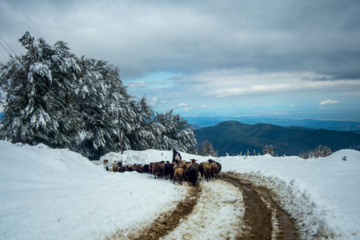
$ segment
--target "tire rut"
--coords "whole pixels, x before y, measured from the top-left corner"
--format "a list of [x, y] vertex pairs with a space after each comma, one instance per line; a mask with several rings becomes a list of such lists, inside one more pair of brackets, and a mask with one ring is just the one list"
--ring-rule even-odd
[[244, 223], [246, 224], [242, 228], [242, 235], [237, 239], [248, 240], [260, 239], [267, 240], [281, 239], [292, 240], [296, 240], [300, 239], [297, 232], [296, 224], [286, 212], [273, 200], [272, 196], [274, 193], [270, 190], [264, 187], [253, 186], [252, 183], [241, 178], [241, 174], [227, 173], [223, 173], [219, 178], [230, 183], [237, 187], [239, 187], [243, 193], [245, 208]]
[[158, 239], [166, 235], [175, 229], [179, 225], [180, 221], [190, 214], [196, 204], [198, 199], [201, 194], [201, 188], [198, 183], [198, 185], [194, 187], [189, 187], [188, 192], [188, 196], [182, 201], [178, 202], [174, 210], [162, 213], [151, 225], [147, 226], [136, 232], [128, 234], [126, 237], [123, 232], [119, 230], [111, 237], [106, 240], [116, 240], [120, 239], [135, 240], [153, 240]]

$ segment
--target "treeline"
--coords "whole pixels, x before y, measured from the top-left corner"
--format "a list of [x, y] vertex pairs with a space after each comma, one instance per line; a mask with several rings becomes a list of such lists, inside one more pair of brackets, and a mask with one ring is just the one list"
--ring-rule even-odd
[[96, 158], [111, 151], [119, 151], [121, 146], [125, 150], [161, 149], [165, 150], [174, 149], [185, 152], [195, 148], [196, 142], [195, 136], [187, 121], [172, 111], [161, 113], [156, 112], [147, 104], [145, 96], [140, 101], [128, 93], [120, 78], [118, 68], [101, 60], [90, 59], [83, 57], [79, 58], [72, 53], [65, 42], [59, 41], [52, 46], [48, 45], [43, 38], [35, 39], [27, 32], [18, 40], [26, 50], [25, 55], [17, 56], [12, 56], [6, 64], [0, 64], [0, 86], [6, 93], [3, 119], [0, 126], [0, 138], [15, 142], [20, 142], [32, 145], [43, 143], [53, 147], [67, 147], [89, 158]]

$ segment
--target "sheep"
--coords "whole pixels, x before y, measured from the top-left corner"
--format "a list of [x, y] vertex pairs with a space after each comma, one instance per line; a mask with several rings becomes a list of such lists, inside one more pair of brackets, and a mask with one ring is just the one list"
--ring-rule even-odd
[[143, 167], [143, 172], [146, 173], [150, 173], [149, 165], [147, 164], [146, 163]]
[[204, 175], [204, 169], [203, 164], [205, 163], [201, 162], [199, 165], [198, 171], [200, 172], [202, 178]]
[[126, 167], [126, 171], [132, 172], [134, 170], [134, 166], [133, 165], [129, 165], [127, 166]]
[[149, 167], [150, 174], [152, 174], [152, 170], [153, 162], [150, 162]]
[[198, 165], [195, 161], [197, 160], [193, 159], [192, 158], [192, 163], [190, 167], [188, 168], [187, 172], [188, 180], [194, 185], [192, 186], [196, 186], [196, 182], [198, 177], [198, 170], [199, 166]]
[[209, 161], [211, 169], [211, 178], [213, 179], [217, 177], [218, 171], [218, 167], [217, 163], [213, 160], [208, 159], [210, 160]]
[[179, 165], [175, 167], [173, 182], [175, 184], [176, 179], [181, 186], [182, 184], [182, 183], [184, 175], [184, 171], [185, 165]]
[[166, 161], [168, 162], [164, 164], [164, 173], [165, 179], [169, 174], [170, 176], [170, 180], [172, 180], [174, 176], [174, 165], [173, 163], [169, 163], [169, 161]]
[[113, 172], [117, 172], [119, 167], [116, 163], [114, 166], [113, 164], [112, 170]]
[[222, 165], [218, 162], [215, 161], [211, 159], [209, 159], [208, 162], [210, 163], [215, 162], [217, 164], [218, 168], [218, 172], [220, 172], [222, 168]]
[[155, 176], [156, 179], [156, 176], [161, 177], [162, 177], [164, 173], [164, 165], [165, 161], [160, 161], [162, 162], [157, 162], [153, 163], [152, 168], [152, 172]]
[[205, 179], [206, 179], [208, 183], [211, 177], [211, 169], [210, 164], [206, 163], [208, 164], [204, 163], [203, 166]]
[[215, 163], [218, 165], [218, 172], [219, 174], [222, 168], [222, 165], [218, 162]]
[[139, 173], [143, 173], [143, 165], [139, 164], [134, 164], [134, 170]]

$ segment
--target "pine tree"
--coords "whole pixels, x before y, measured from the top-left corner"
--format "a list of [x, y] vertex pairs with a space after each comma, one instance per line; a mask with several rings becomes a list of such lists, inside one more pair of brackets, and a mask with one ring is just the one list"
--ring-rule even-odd
[[155, 117], [155, 121], [165, 127], [165, 130], [162, 135], [160, 144], [159, 149], [176, 149], [180, 151], [186, 151], [192, 148], [196, 145], [196, 141], [195, 136], [191, 127], [185, 119], [181, 118], [179, 114], [174, 115], [172, 108], [169, 112], [157, 113]]
[[318, 147], [313, 150], [309, 151], [305, 153], [302, 153], [299, 155], [300, 157], [305, 159], [312, 158], [326, 157], [332, 154], [332, 152], [330, 148], [326, 146], [319, 145]]
[[72, 148], [74, 150], [90, 158], [96, 158], [107, 152], [116, 150], [116, 146], [114, 144], [117, 134], [116, 120], [117, 116], [112, 110], [113, 106], [109, 100], [109, 96], [112, 90], [109, 82], [111, 79], [110, 74], [118, 75], [118, 71], [104, 61], [99, 61], [92, 59], [86, 59], [82, 57], [79, 63], [82, 69], [79, 80], [77, 89], [75, 90], [76, 96], [75, 98], [82, 121], [82, 126], [75, 138], [75, 143]]
[[35, 40], [27, 31], [19, 41], [27, 51], [25, 55], [9, 59], [7, 64], [0, 66], [2, 87], [7, 94], [6, 99], [7, 104], [4, 109], [4, 116], [1, 137], [9, 140], [13, 142], [20, 142], [33, 144], [44, 143], [53, 146], [69, 146], [79, 127], [79, 118], [72, 100], [74, 84], [76, 81], [76, 74], [81, 71], [76, 62], [76, 58], [70, 53], [68, 48], [65, 43], [60, 41], [55, 43], [54, 47], [49, 46], [42, 38]]
[[132, 136], [136, 135], [133, 147], [140, 150], [147, 149], [158, 149], [160, 148], [162, 136], [166, 133], [166, 127], [160, 123], [156, 121], [154, 110], [147, 104], [145, 95], [137, 104], [137, 114], [141, 117], [140, 124], [140, 128], [135, 130]]
[[201, 155], [206, 156], [210, 155], [216, 157], [218, 155], [217, 151], [214, 150], [212, 145], [213, 144], [208, 141], [204, 141], [202, 144], [200, 151]]
[[273, 146], [271, 145], [265, 145], [265, 146], [262, 151], [262, 153], [263, 155], [268, 154], [272, 155], [270, 156], [275, 156], [273, 149]]

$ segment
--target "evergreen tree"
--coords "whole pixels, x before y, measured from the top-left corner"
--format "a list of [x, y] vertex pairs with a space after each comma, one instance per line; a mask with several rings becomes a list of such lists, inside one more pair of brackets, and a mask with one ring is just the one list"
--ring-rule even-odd
[[146, 97], [142, 97], [140, 101], [137, 104], [137, 113], [140, 117], [140, 124], [139, 129], [137, 129], [131, 134], [133, 140], [134, 138], [133, 144], [133, 148], [141, 150], [146, 149], [158, 149], [160, 145], [162, 136], [166, 132], [166, 128], [155, 120], [154, 110], [148, 105], [146, 101]]
[[162, 135], [160, 144], [159, 149], [176, 149], [180, 151], [186, 151], [192, 148], [196, 145], [196, 141], [195, 136], [191, 127], [185, 119], [181, 118], [179, 114], [174, 115], [172, 110], [168, 111], [170, 112], [157, 113], [155, 117], [155, 121], [165, 127], [164, 131]]
[[305, 153], [301, 153], [299, 156], [302, 158], [306, 159], [311, 158], [326, 157], [332, 154], [332, 152], [330, 148], [326, 146], [319, 145], [318, 147], [311, 151], [309, 151]]
[[118, 136], [117, 127], [117, 114], [111, 100], [112, 91], [121, 91], [118, 89], [114, 89], [110, 81], [120, 81], [118, 71], [117, 69], [103, 61], [99, 61], [92, 59], [85, 59], [83, 56], [79, 64], [82, 70], [80, 76], [78, 86], [75, 92], [76, 94], [76, 101], [83, 124], [81, 129], [75, 138], [74, 150], [90, 158], [96, 158], [110, 151], [114, 151], [119, 148], [114, 144]]
[[206, 156], [210, 155], [216, 157], [218, 154], [218, 152], [214, 150], [212, 144], [208, 141], [204, 141], [202, 144], [200, 151], [201, 155]]
[[19, 41], [27, 51], [25, 55], [19, 57], [11, 58], [8, 63], [0, 66], [1, 72], [0, 80], [3, 88], [7, 94], [6, 99], [7, 104], [4, 109], [4, 116], [1, 137], [9, 140], [13, 142], [20, 142], [34, 144], [43, 143], [53, 146], [69, 146], [79, 127], [79, 118], [72, 99], [72, 95], [76, 80], [76, 74], [81, 71], [76, 62], [76, 58], [70, 53], [68, 48], [65, 43], [60, 41], [55, 43], [54, 47], [49, 46], [42, 38], [35, 40], [27, 31]]
[[265, 146], [262, 151], [262, 153], [263, 155], [268, 154], [272, 155], [270, 156], [275, 156], [273, 149], [273, 146], [271, 145], [265, 145]]

